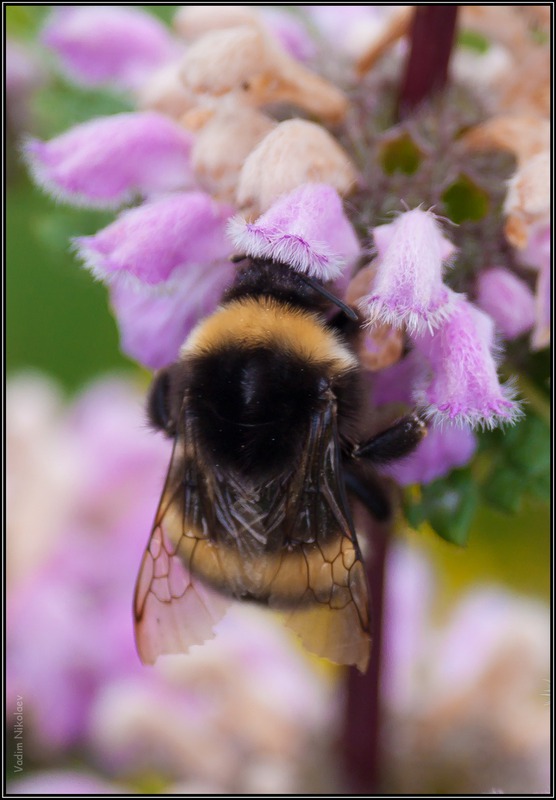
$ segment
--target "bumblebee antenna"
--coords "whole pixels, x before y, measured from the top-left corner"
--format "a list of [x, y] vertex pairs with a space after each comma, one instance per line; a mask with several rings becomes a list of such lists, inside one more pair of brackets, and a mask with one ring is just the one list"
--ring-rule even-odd
[[300, 278], [307, 284], [342, 310], [347, 317], [353, 321], [357, 321], [358, 317], [357, 313], [340, 299], [328, 290], [320, 283], [315, 279], [301, 273], [297, 273]]

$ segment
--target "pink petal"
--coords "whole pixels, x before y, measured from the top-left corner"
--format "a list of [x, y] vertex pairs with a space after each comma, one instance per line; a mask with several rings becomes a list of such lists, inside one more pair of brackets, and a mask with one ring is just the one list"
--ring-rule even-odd
[[230, 248], [225, 233], [229, 209], [219, 204], [203, 192], [190, 192], [172, 195], [124, 212], [110, 225], [93, 236], [76, 238], [74, 242], [80, 256], [91, 271], [100, 278], [107, 281], [130, 278], [151, 286], [163, 283], [179, 275], [177, 271], [195, 264], [208, 264], [228, 257]]
[[468, 426], [458, 426], [448, 423], [440, 427], [434, 425], [430, 427], [427, 434], [412, 454], [400, 461], [386, 466], [381, 469], [382, 473], [392, 476], [400, 485], [405, 486], [416, 484], [427, 484], [447, 474], [453, 469], [465, 466], [471, 460], [477, 445], [477, 440], [475, 435]]
[[519, 406], [513, 399], [513, 391], [508, 384], [501, 386], [498, 379], [494, 355], [494, 324], [488, 316], [466, 300], [464, 296], [452, 293], [453, 312], [451, 316], [441, 324], [435, 334], [428, 332], [413, 337], [415, 346], [428, 359], [432, 372], [432, 378], [416, 386], [415, 399], [429, 417], [439, 423], [446, 422], [491, 428], [504, 422], [514, 422], [521, 414]]
[[113, 208], [129, 201], [135, 196], [188, 188], [192, 185], [190, 166], [190, 152], [192, 145], [192, 135], [185, 131], [168, 118], [155, 112], [119, 114], [95, 119], [75, 127], [48, 142], [30, 140], [24, 149], [31, 170], [37, 182], [56, 197], [75, 204], [101, 208]]
[[412, 405], [413, 389], [416, 384], [424, 381], [428, 373], [423, 357], [416, 350], [412, 350], [403, 358], [391, 366], [372, 374], [372, 397], [374, 405], [379, 406], [390, 404], [399, 404]]
[[97, 86], [110, 83], [118, 88], [127, 89], [137, 89], [152, 71], [176, 55], [176, 46], [167, 28], [154, 17], [136, 8], [117, 6], [82, 6], [59, 7], [49, 19], [43, 31], [42, 41], [56, 52], [62, 68], [70, 78], [87, 86]]
[[259, 8], [266, 26], [281, 44], [285, 51], [298, 60], [304, 62], [314, 57], [316, 53], [316, 47], [307, 30], [292, 13], [280, 11], [277, 6], [273, 8], [261, 6]]
[[124, 284], [115, 284], [110, 291], [112, 304], [120, 331], [120, 347], [125, 354], [152, 369], [158, 369], [176, 361], [181, 347], [189, 333], [200, 320], [215, 310], [225, 289], [233, 280], [236, 267], [230, 262], [211, 265], [197, 264], [190, 266], [166, 295]]
[[496, 326], [506, 339], [514, 339], [532, 328], [535, 321], [535, 305], [533, 293], [526, 284], [510, 271], [502, 267], [493, 267], [480, 273], [477, 283], [477, 305], [493, 319]]
[[252, 224], [239, 217], [234, 218], [229, 224], [229, 234], [239, 252], [258, 258], [270, 259], [287, 264], [298, 271], [325, 281], [336, 279], [341, 276], [345, 264], [354, 262], [360, 252], [360, 245], [354, 230], [344, 213], [341, 199], [333, 188], [324, 184], [308, 183], [279, 198], [271, 207]]
[[534, 350], [542, 349], [548, 346], [550, 342], [551, 322], [551, 226], [549, 222], [537, 224], [531, 232], [526, 247], [519, 255], [523, 264], [538, 269], [535, 302], [535, 324], [531, 339], [531, 345]]
[[361, 302], [361, 309], [371, 323], [379, 321], [400, 327], [403, 323], [411, 334], [438, 327], [451, 313], [451, 294], [442, 282], [443, 263], [456, 251], [453, 246], [443, 235], [439, 224], [433, 213], [418, 208], [401, 214], [391, 223], [374, 229], [373, 234], [378, 252], [377, 269], [372, 290]]

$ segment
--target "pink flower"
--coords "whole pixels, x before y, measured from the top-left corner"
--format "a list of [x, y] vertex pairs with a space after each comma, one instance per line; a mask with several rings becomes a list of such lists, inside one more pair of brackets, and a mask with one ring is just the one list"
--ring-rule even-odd
[[426, 364], [418, 352], [414, 350], [391, 366], [373, 373], [371, 387], [371, 393], [374, 405], [379, 406], [390, 404], [400, 404], [411, 405], [413, 398], [413, 387], [417, 382], [425, 380], [427, 376]]
[[494, 321], [497, 328], [506, 339], [514, 339], [532, 328], [535, 321], [535, 306], [533, 294], [527, 285], [510, 271], [502, 267], [494, 267], [480, 272], [477, 282], [477, 303]]
[[72, 80], [90, 86], [111, 84], [118, 88], [127, 89], [137, 89], [154, 69], [162, 65], [176, 55], [176, 46], [167, 28], [154, 17], [135, 8], [120, 6], [84, 6], [57, 7], [48, 21], [42, 33], [43, 42], [57, 53], [62, 68]]
[[455, 248], [443, 235], [436, 217], [431, 213], [417, 208], [400, 214], [392, 223], [374, 228], [373, 235], [378, 254], [376, 273], [371, 292], [362, 300], [360, 306], [370, 323], [380, 321], [400, 327], [403, 323], [411, 334], [436, 329], [452, 312], [452, 295], [442, 281], [443, 264], [454, 254]]
[[472, 458], [477, 446], [477, 438], [467, 425], [461, 426], [447, 423], [441, 426], [432, 425], [423, 439], [412, 454], [399, 461], [381, 468], [382, 473], [392, 476], [400, 485], [405, 486], [416, 484], [427, 484], [447, 474], [453, 469], [465, 466]]
[[461, 295], [451, 292], [452, 315], [441, 324], [435, 334], [428, 332], [413, 337], [415, 346], [426, 358], [432, 371], [430, 380], [420, 382], [414, 394], [416, 402], [421, 406], [428, 417], [438, 422], [450, 422], [490, 428], [504, 422], [514, 422], [521, 414], [518, 404], [514, 402], [512, 389], [508, 384], [501, 386], [498, 379], [494, 354], [494, 324], [488, 316], [470, 303]]
[[57, 198], [79, 205], [102, 208], [113, 208], [129, 201], [136, 195], [146, 195], [192, 187], [190, 163], [192, 136], [164, 115], [153, 112], [119, 114], [95, 119], [77, 126], [48, 142], [30, 140], [25, 147], [25, 154], [36, 181]]
[[115, 795], [131, 792], [131, 787], [126, 787], [103, 780], [100, 776], [79, 770], [51, 770], [32, 773], [18, 780], [12, 781], [8, 786], [8, 793], [18, 795], [37, 796], [50, 795], [54, 796]]
[[8, 37], [5, 42], [5, 89], [7, 120], [13, 131], [18, 132], [29, 127], [32, 120], [32, 111], [30, 104], [32, 94], [44, 82], [44, 71], [35, 53], [24, 43]]
[[102, 280], [111, 281], [115, 279], [131, 278], [150, 286], [164, 283], [178, 276], [183, 277], [183, 271], [192, 265], [209, 264], [227, 257], [231, 249], [225, 235], [225, 224], [229, 214], [228, 208], [219, 204], [203, 192], [190, 192], [173, 194], [124, 212], [110, 225], [92, 236], [75, 238], [74, 243], [80, 256], [90, 270]]
[[291, 266], [298, 271], [325, 281], [333, 280], [341, 275], [345, 264], [352, 264], [361, 251], [355, 231], [344, 213], [341, 199], [335, 190], [326, 184], [306, 183], [277, 199], [272, 206], [252, 224], [239, 217], [232, 219], [229, 225], [229, 234], [239, 252], [257, 258], [271, 259]]
[[233, 280], [236, 267], [230, 262], [209, 266], [202, 264], [192, 264], [184, 273], [180, 281], [169, 287], [167, 293], [158, 293], [140, 286], [114, 284], [110, 290], [111, 303], [120, 331], [120, 345], [123, 352], [151, 369], [158, 369], [176, 360], [181, 346], [189, 333], [199, 320], [210, 314], [216, 309], [224, 290]]
[[535, 322], [531, 342], [533, 350], [539, 350], [548, 346], [550, 342], [551, 320], [551, 227], [549, 222], [539, 224], [532, 229], [525, 249], [521, 254], [521, 260], [524, 265], [538, 269], [535, 299]]
[[429, 633], [428, 628], [434, 593], [435, 576], [429, 562], [417, 548], [411, 548], [398, 541], [389, 550], [386, 564], [384, 602], [384, 635], [381, 674], [381, 685], [382, 695], [389, 708], [403, 713], [410, 709], [415, 696], [419, 690], [419, 675], [414, 666], [426, 659], [430, 649]]
[[[68, 480], [70, 510], [50, 550], [32, 572], [12, 584], [9, 595], [7, 676], [9, 701], [21, 694], [28, 710], [28, 756], [38, 747], [41, 755], [85, 740], [90, 709], [99, 688], [107, 681], [142, 672], [134, 646], [130, 605], [135, 577], [159, 497], [171, 449], [170, 442], [147, 431], [142, 397], [121, 381], [108, 381], [96, 384], [80, 398], [65, 421], [64, 433], [71, 439], [80, 458], [76, 465], [83, 478], [77, 487]], [[44, 509], [35, 508], [39, 521]]]
[[293, 14], [281, 10], [279, 6], [272, 7], [260, 6], [259, 9], [267, 28], [280, 43], [287, 53], [300, 61], [305, 62], [312, 58], [316, 52], [315, 45], [307, 30]]

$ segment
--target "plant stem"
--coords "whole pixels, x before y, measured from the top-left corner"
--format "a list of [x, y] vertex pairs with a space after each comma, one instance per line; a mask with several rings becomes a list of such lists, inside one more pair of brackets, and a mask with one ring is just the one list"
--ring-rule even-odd
[[458, 9], [458, 5], [445, 5], [429, 6], [416, 6], [410, 34], [410, 51], [398, 101], [398, 118], [402, 119], [410, 114], [415, 107], [432, 94], [442, 89], [447, 83], [449, 62], [455, 38], [456, 22]]
[[372, 647], [368, 671], [363, 676], [354, 666], [349, 669], [347, 681], [347, 704], [343, 742], [345, 770], [350, 791], [357, 793], [371, 793], [376, 791], [379, 783], [380, 711], [380, 672], [385, 562], [390, 531], [390, 524], [378, 524], [366, 514], [363, 518], [364, 526], [357, 525], [358, 530], [364, 529], [369, 533], [370, 551], [365, 557], [372, 625]]

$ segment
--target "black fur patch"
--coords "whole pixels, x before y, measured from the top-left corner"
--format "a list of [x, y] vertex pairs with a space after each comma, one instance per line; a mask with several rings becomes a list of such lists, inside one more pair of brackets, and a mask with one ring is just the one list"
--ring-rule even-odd
[[253, 297], [270, 296], [281, 302], [315, 312], [323, 313], [332, 307], [331, 303], [303, 280], [291, 267], [277, 262], [251, 259], [246, 259], [245, 264], [239, 268], [232, 286], [226, 292], [223, 297], [223, 303], [248, 296]]
[[191, 359], [188, 396], [189, 408], [195, 417], [201, 445], [214, 461], [224, 467], [235, 469], [254, 480], [280, 472], [299, 455], [312, 414], [319, 404], [322, 393], [326, 388], [320, 370], [293, 355], [263, 347], [241, 348], [230, 346], [219, 351]]

